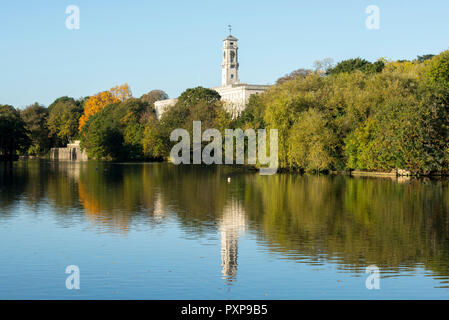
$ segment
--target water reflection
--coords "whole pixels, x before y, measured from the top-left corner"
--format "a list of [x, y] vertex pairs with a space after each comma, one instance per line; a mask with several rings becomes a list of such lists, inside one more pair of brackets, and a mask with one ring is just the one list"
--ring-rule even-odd
[[219, 227], [221, 235], [221, 249], [222, 269], [222, 273], [228, 284], [231, 284], [236, 278], [237, 270], [238, 243], [240, 234], [245, 231], [246, 221], [246, 215], [243, 207], [240, 202], [233, 198], [229, 202], [224, 209], [222, 218], [219, 221]]
[[[18, 212], [18, 206], [27, 206], [27, 211], [39, 213], [39, 204], [50, 203], [58, 219], [70, 227], [74, 216], [81, 215], [100, 231], [126, 236], [133, 229], [143, 225], [162, 225], [171, 218], [178, 222], [183, 231], [191, 237], [203, 238], [209, 235], [218, 235], [221, 239], [221, 274], [227, 283], [235, 283], [237, 275], [239, 237], [247, 230], [256, 235], [262, 245], [276, 255], [298, 262], [319, 263], [330, 261], [337, 263], [340, 269], [361, 273], [367, 265], [375, 264], [389, 274], [412, 272], [418, 267], [423, 267], [437, 278], [442, 287], [448, 287], [449, 271], [449, 193], [447, 180], [400, 180], [385, 178], [361, 178], [318, 176], [302, 176], [282, 174], [266, 177], [226, 167], [212, 168], [175, 166], [167, 164], [126, 164], [29, 161], [14, 164], [13, 168], [2, 169], [0, 179], [0, 223], [5, 223]], [[227, 184], [227, 177], [231, 175], [233, 183]]]

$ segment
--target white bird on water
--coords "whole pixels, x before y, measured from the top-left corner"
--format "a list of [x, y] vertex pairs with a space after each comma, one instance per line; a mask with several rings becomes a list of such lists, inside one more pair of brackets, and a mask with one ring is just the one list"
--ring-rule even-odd
[[227, 179], [228, 184], [229, 183], [231, 182], [231, 178], [229, 176]]

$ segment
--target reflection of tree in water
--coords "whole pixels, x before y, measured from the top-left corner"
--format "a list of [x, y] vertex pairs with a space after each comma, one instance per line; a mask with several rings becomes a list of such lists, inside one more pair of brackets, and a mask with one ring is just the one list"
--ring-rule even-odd
[[399, 183], [390, 179], [372, 178], [358, 178], [323, 176], [299, 176], [282, 174], [264, 179], [257, 177], [248, 181], [252, 185], [246, 193], [245, 208], [251, 221], [256, 222], [266, 243], [274, 252], [284, 253], [289, 260], [318, 262], [324, 259], [336, 262], [344, 269], [362, 272], [367, 265], [374, 264], [389, 272], [408, 271], [412, 272], [418, 264], [445, 276], [449, 276], [449, 194], [448, 181], [431, 181], [415, 180]]
[[149, 225], [166, 221], [168, 209], [187, 235], [202, 238], [207, 233], [215, 235], [218, 228], [222, 236], [222, 257], [223, 277], [235, 278], [237, 262], [237, 242], [241, 225], [250, 224], [271, 251], [296, 261], [320, 261], [324, 259], [335, 261], [343, 268], [360, 271], [370, 263], [394, 272], [421, 265], [439, 275], [449, 276], [449, 180], [414, 180], [398, 182], [390, 179], [323, 176], [305, 176], [282, 174], [264, 178], [256, 174], [235, 174], [230, 185], [225, 182], [228, 174], [221, 168], [209, 168], [190, 166], [174, 166], [167, 164], [136, 164], [124, 165], [101, 163], [75, 163], [29, 161], [16, 163], [0, 176], [0, 219], [9, 219], [19, 205], [28, 205], [38, 213], [40, 203], [47, 203], [54, 208], [58, 219], [70, 224], [73, 217], [81, 212], [107, 232], [125, 232], [135, 225]]
[[236, 279], [237, 269], [238, 243], [240, 234], [245, 230], [246, 224], [246, 216], [243, 206], [235, 199], [231, 199], [225, 207], [223, 211], [223, 215], [218, 224], [221, 235], [221, 248], [222, 270], [223, 277], [226, 279], [229, 284]]
[[101, 224], [103, 226], [110, 227], [114, 230], [120, 230], [125, 233], [129, 230], [129, 223], [128, 214], [115, 214], [112, 207], [109, 211], [106, 207], [103, 202], [92, 194], [88, 192], [85, 184], [79, 182], [78, 186], [78, 190], [80, 202], [85, 210], [86, 217], [90, 219], [93, 223], [97, 224]]
[[154, 186], [154, 182], [148, 174], [149, 166], [141, 165], [127, 165], [113, 164], [95, 163], [82, 168], [78, 185], [79, 200], [83, 207], [86, 215], [90, 220], [109, 231], [118, 231], [121, 233], [125, 233], [130, 230], [132, 223], [137, 223], [141, 220], [144, 220], [148, 211], [154, 207], [157, 194]]

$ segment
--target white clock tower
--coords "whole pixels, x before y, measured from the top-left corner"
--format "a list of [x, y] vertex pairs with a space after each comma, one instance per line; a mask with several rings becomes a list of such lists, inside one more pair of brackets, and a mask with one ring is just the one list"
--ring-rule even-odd
[[226, 86], [239, 83], [238, 72], [239, 65], [238, 60], [238, 48], [237, 43], [238, 39], [234, 37], [230, 34], [227, 38], [223, 40], [223, 51], [222, 74], [222, 86]]
[[[258, 85], [243, 83], [239, 82], [239, 75], [238, 44], [237, 46], [238, 39], [233, 36], [232, 37], [231, 26], [229, 26], [229, 36], [223, 40], [222, 80], [221, 82], [221, 86], [212, 89], [219, 93], [226, 109], [233, 117], [238, 116], [246, 107], [249, 101], [250, 96], [256, 94], [260, 94], [269, 89], [270, 85]], [[177, 103], [178, 99], [169, 99], [154, 102], [157, 119], [160, 119], [163, 113]]]

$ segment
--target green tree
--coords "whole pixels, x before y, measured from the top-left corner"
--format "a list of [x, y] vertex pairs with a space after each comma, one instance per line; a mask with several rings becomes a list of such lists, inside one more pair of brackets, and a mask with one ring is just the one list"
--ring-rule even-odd
[[3, 159], [12, 160], [14, 156], [18, 152], [23, 152], [27, 150], [31, 142], [28, 136], [28, 133], [25, 127], [25, 124], [21, 117], [19, 112], [13, 107], [9, 105], [0, 105], [0, 153]]
[[303, 112], [299, 115], [297, 120], [290, 130], [288, 143], [289, 147], [288, 156], [290, 166], [306, 171], [312, 171], [317, 172], [326, 171], [333, 168], [336, 161], [334, 158], [335, 154], [335, 150], [337, 143], [335, 134], [329, 126], [328, 122], [322, 114], [314, 108]]
[[177, 104], [182, 106], [188, 109], [196, 105], [201, 102], [205, 103], [209, 105], [213, 105], [219, 101], [220, 101], [221, 97], [217, 91], [199, 86], [200, 87], [192, 88], [188, 89], [183, 92], [178, 99]]
[[155, 116], [146, 121], [143, 136], [142, 143], [144, 155], [147, 159], [161, 160], [168, 156], [169, 152], [170, 152], [168, 148], [170, 144], [169, 137], [163, 133], [160, 122], [155, 119]]
[[335, 66], [336, 67], [330, 68], [327, 72], [328, 74], [335, 75], [341, 73], [350, 73], [359, 70], [363, 72], [372, 73], [381, 72], [385, 65], [383, 60], [379, 60], [374, 63], [372, 63], [364, 59], [358, 58], [350, 59], [342, 61]]
[[65, 146], [70, 141], [78, 137], [79, 120], [83, 113], [82, 101], [67, 97], [62, 97], [55, 100], [56, 101], [49, 106], [48, 128], [51, 134], [55, 139], [55, 145], [60, 146]]
[[213, 124], [215, 119], [223, 109], [223, 107], [220, 101], [221, 97], [215, 90], [208, 89], [201, 87], [197, 87], [188, 89], [181, 94], [177, 103], [163, 114], [160, 121], [161, 121], [162, 131], [168, 136], [173, 129], [180, 128], [191, 129], [193, 120], [200, 120], [205, 122], [203, 127], [215, 125]]
[[[248, 129], [246, 128], [261, 129], [265, 128], [264, 115], [265, 110], [265, 106], [263, 102], [263, 94], [254, 94], [249, 97], [249, 100], [247, 106], [233, 122], [233, 126], [237, 128]], [[282, 81], [278, 83], [282, 83], [286, 81]]]
[[88, 121], [82, 130], [81, 139], [81, 147], [87, 150], [88, 156], [93, 159], [100, 159], [113, 160], [117, 159], [134, 160], [143, 159], [143, 153], [142, 142], [144, 129], [144, 125], [141, 121], [141, 117], [147, 106], [147, 104], [138, 99], [131, 98], [123, 102], [116, 102], [105, 107], [96, 114], [90, 117]]
[[28, 154], [36, 156], [42, 155], [48, 152], [50, 147], [50, 135], [47, 123], [48, 115], [48, 109], [40, 105], [37, 102], [27, 107], [21, 112], [21, 116], [25, 123], [25, 126], [28, 132], [31, 144], [28, 150]]

